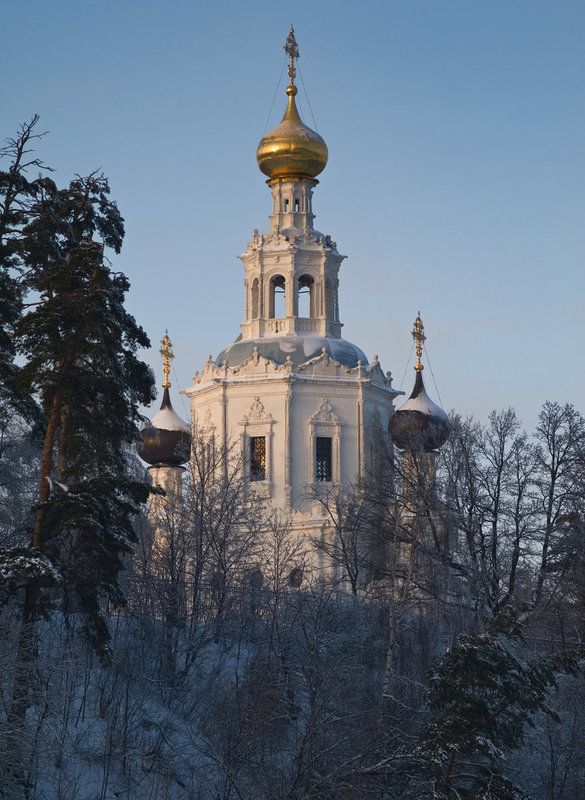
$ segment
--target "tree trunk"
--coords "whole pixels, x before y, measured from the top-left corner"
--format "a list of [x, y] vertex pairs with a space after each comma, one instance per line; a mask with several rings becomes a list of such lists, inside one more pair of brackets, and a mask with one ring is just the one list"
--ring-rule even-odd
[[[40, 586], [38, 578], [31, 578], [25, 585], [22, 620], [17, 649], [15, 680], [12, 701], [9, 714], [9, 721], [18, 728], [23, 723], [29, 703], [28, 695], [32, 680], [32, 671], [35, 658], [35, 624], [38, 602], [40, 595]], [[52, 471], [54, 442], [56, 437], [60, 415], [61, 396], [57, 394], [54, 399], [51, 413], [45, 437], [39, 487], [39, 507], [36, 514], [34, 531], [31, 544], [33, 548], [41, 548], [43, 523], [46, 516], [46, 509], [42, 506], [50, 497], [50, 483], [47, 479]]]

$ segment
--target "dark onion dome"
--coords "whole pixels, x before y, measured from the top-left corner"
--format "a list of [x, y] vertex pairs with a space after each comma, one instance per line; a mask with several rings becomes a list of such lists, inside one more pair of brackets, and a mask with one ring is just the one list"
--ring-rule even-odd
[[428, 452], [439, 448], [448, 440], [450, 429], [447, 414], [428, 397], [424, 385], [421, 371], [417, 371], [414, 388], [410, 397], [403, 406], [394, 413], [389, 422], [389, 433], [394, 443], [399, 449], [419, 452], [423, 451]]
[[145, 461], [153, 466], [180, 466], [188, 461], [190, 457], [191, 441], [191, 434], [189, 426], [175, 412], [171, 403], [168, 387], [164, 387], [162, 403], [160, 409], [150, 422], [141, 431], [142, 441], [137, 446], [138, 455]]
[[284, 364], [289, 358], [296, 367], [322, 355], [323, 347], [331, 358], [348, 368], [355, 368], [360, 361], [363, 366], [368, 366], [368, 361], [362, 350], [355, 345], [343, 339], [314, 336], [278, 336], [271, 338], [244, 339], [240, 338], [220, 352], [215, 362], [218, 366], [222, 366], [225, 360], [228, 367], [234, 368], [252, 356], [256, 347], [259, 355], [272, 361], [278, 365]]

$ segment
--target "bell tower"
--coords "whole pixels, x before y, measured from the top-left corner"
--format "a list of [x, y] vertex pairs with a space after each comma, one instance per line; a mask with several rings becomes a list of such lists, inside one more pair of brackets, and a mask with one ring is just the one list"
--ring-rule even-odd
[[255, 156], [271, 193], [269, 228], [264, 234], [255, 229], [245, 251], [240, 257], [244, 270], [244, 312], [239, 339], [224, 348], [214, 360], [211, 356], [185, 393], [190, 399], [193, 430], [227, 450], [237, 446], [242, 456], [244, 475], [256, 497], [270, 510], [290, 516], [292, 528], [310, 544], [317, 538], [334, 536], [330, 520], [318, 498], [338, 487], [350, 487], [376, 465], [385, 441], [397, 391], [393, 389], [390, 373], [384, 373], [376, 355], [370, 363], [361, 349], [342, 337], [339, 309], [339, 271], [344, 259], [331, 237], [314, 228], [313, 194], [329, 157], [324, 139], [302, 121], [296, 105], [295, 66], [299, 51], [292, 27], [284, 47], [288, 57], [288, 78], [286, 106], [281, 122], [261, 139]]
[[287, 95], [288, 103], [281, 123], [261, 140], [257, 150], [257, 159], [260, 170], [268, 177], [267, 183], [272, 192], [272, 212], [270, 216], [270, 231], [260, 236], [256, 230], [246, 252], [241, 256], [245, 271], [245, 316], [241, 326], [243, 339], [279, 334], [290, 336], [308, 334], [339, 339], [341, 335], [338, 296], [338, 275], [343, 256], [338, 253], [335, 242], [314, 229], [313, 190], [318, 183], [316, 176], [322, 172], [328, 161], [327, 147], [321, 136], [303, 123], [296, 106], [295, 59], [300, 55], [292, 27], [284, 48], [289, 58]]

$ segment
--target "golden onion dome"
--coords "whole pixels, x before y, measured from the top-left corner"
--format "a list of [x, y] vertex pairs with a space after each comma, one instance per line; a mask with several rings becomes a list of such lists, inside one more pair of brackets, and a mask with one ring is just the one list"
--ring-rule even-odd
[[322, 137], [303, 123], [297, 109], [295, 98], [298, 89], [294, 84], [294, 59], [299, 56], [292, 27], [285, 48], [290, 57], [289, 75], [291, 83], [287, 86], [288, 104], [281, 122], [276, 128], [262, 138], [257, 149], [257, 159], [260, 170], [271, 179], [313, 179], [322, 172], [327, 163], [328, 157], [327, 147]]
[[281, 178], [292, 179], [314, 178], [324, 170], [328, 159], [328, 152], [326, 144], [322, 137], [303, 123], [296, 106], [295, 98], [297, 87], [290, 84], [287, 88], [288, 105], [281, 123], [273, 130], [262, 138], [257, 149], [257, 159], [260, 170], [271, 179]]

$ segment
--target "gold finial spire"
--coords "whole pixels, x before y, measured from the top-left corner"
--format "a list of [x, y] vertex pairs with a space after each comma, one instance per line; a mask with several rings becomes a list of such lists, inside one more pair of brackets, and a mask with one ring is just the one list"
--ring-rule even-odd
[[295, 60], [299, 58], [299, 52], [292, 24], [288, 37], [284, 46], [285, 51], [289, 57], [289, 62], [288, 73], [290, 80], [290, 86], [294, 86], [294, 78], [296, 77]]
[[286, 89], [288, 100], [287, 107], [280, 124], [261, 139], [256, 154], [259, 168], [271, 180], [300, 180], [315, 179], [325, 168], [328, 158], [327, 146], [321, 136], [303, 123], [296, 106], [295, 97], [298, 91], [294, 81], [296, 74], [295, 61], [299, 56], [299, 50], [292, 25], [284, 49], [289, 58], [288, 72], [290, 81]]
[[168, 330], [165, 330], [165, 335], [161, 342], [162, 348], [160, 349], [160, 353], [163, 357], [163, 371], [165, 376], [165, 380], [162, 384], [163, 388], [170, 388], [171, 384], [169, 380], [170, 365], [170, 361], [174, 358], [174, 354], [172, 352], [172, 343], [168, 335]]
[[424, 368], [421, 362], [422, 351], [424, 342], [426, 339], [424, 332], [424, 327], [420, 315], [420, 310], [413, 326], [412, 335], [413, 338], [416, 342], [416, 347], [417, 363], [414, 368], [416, 372], [421, 372]]

